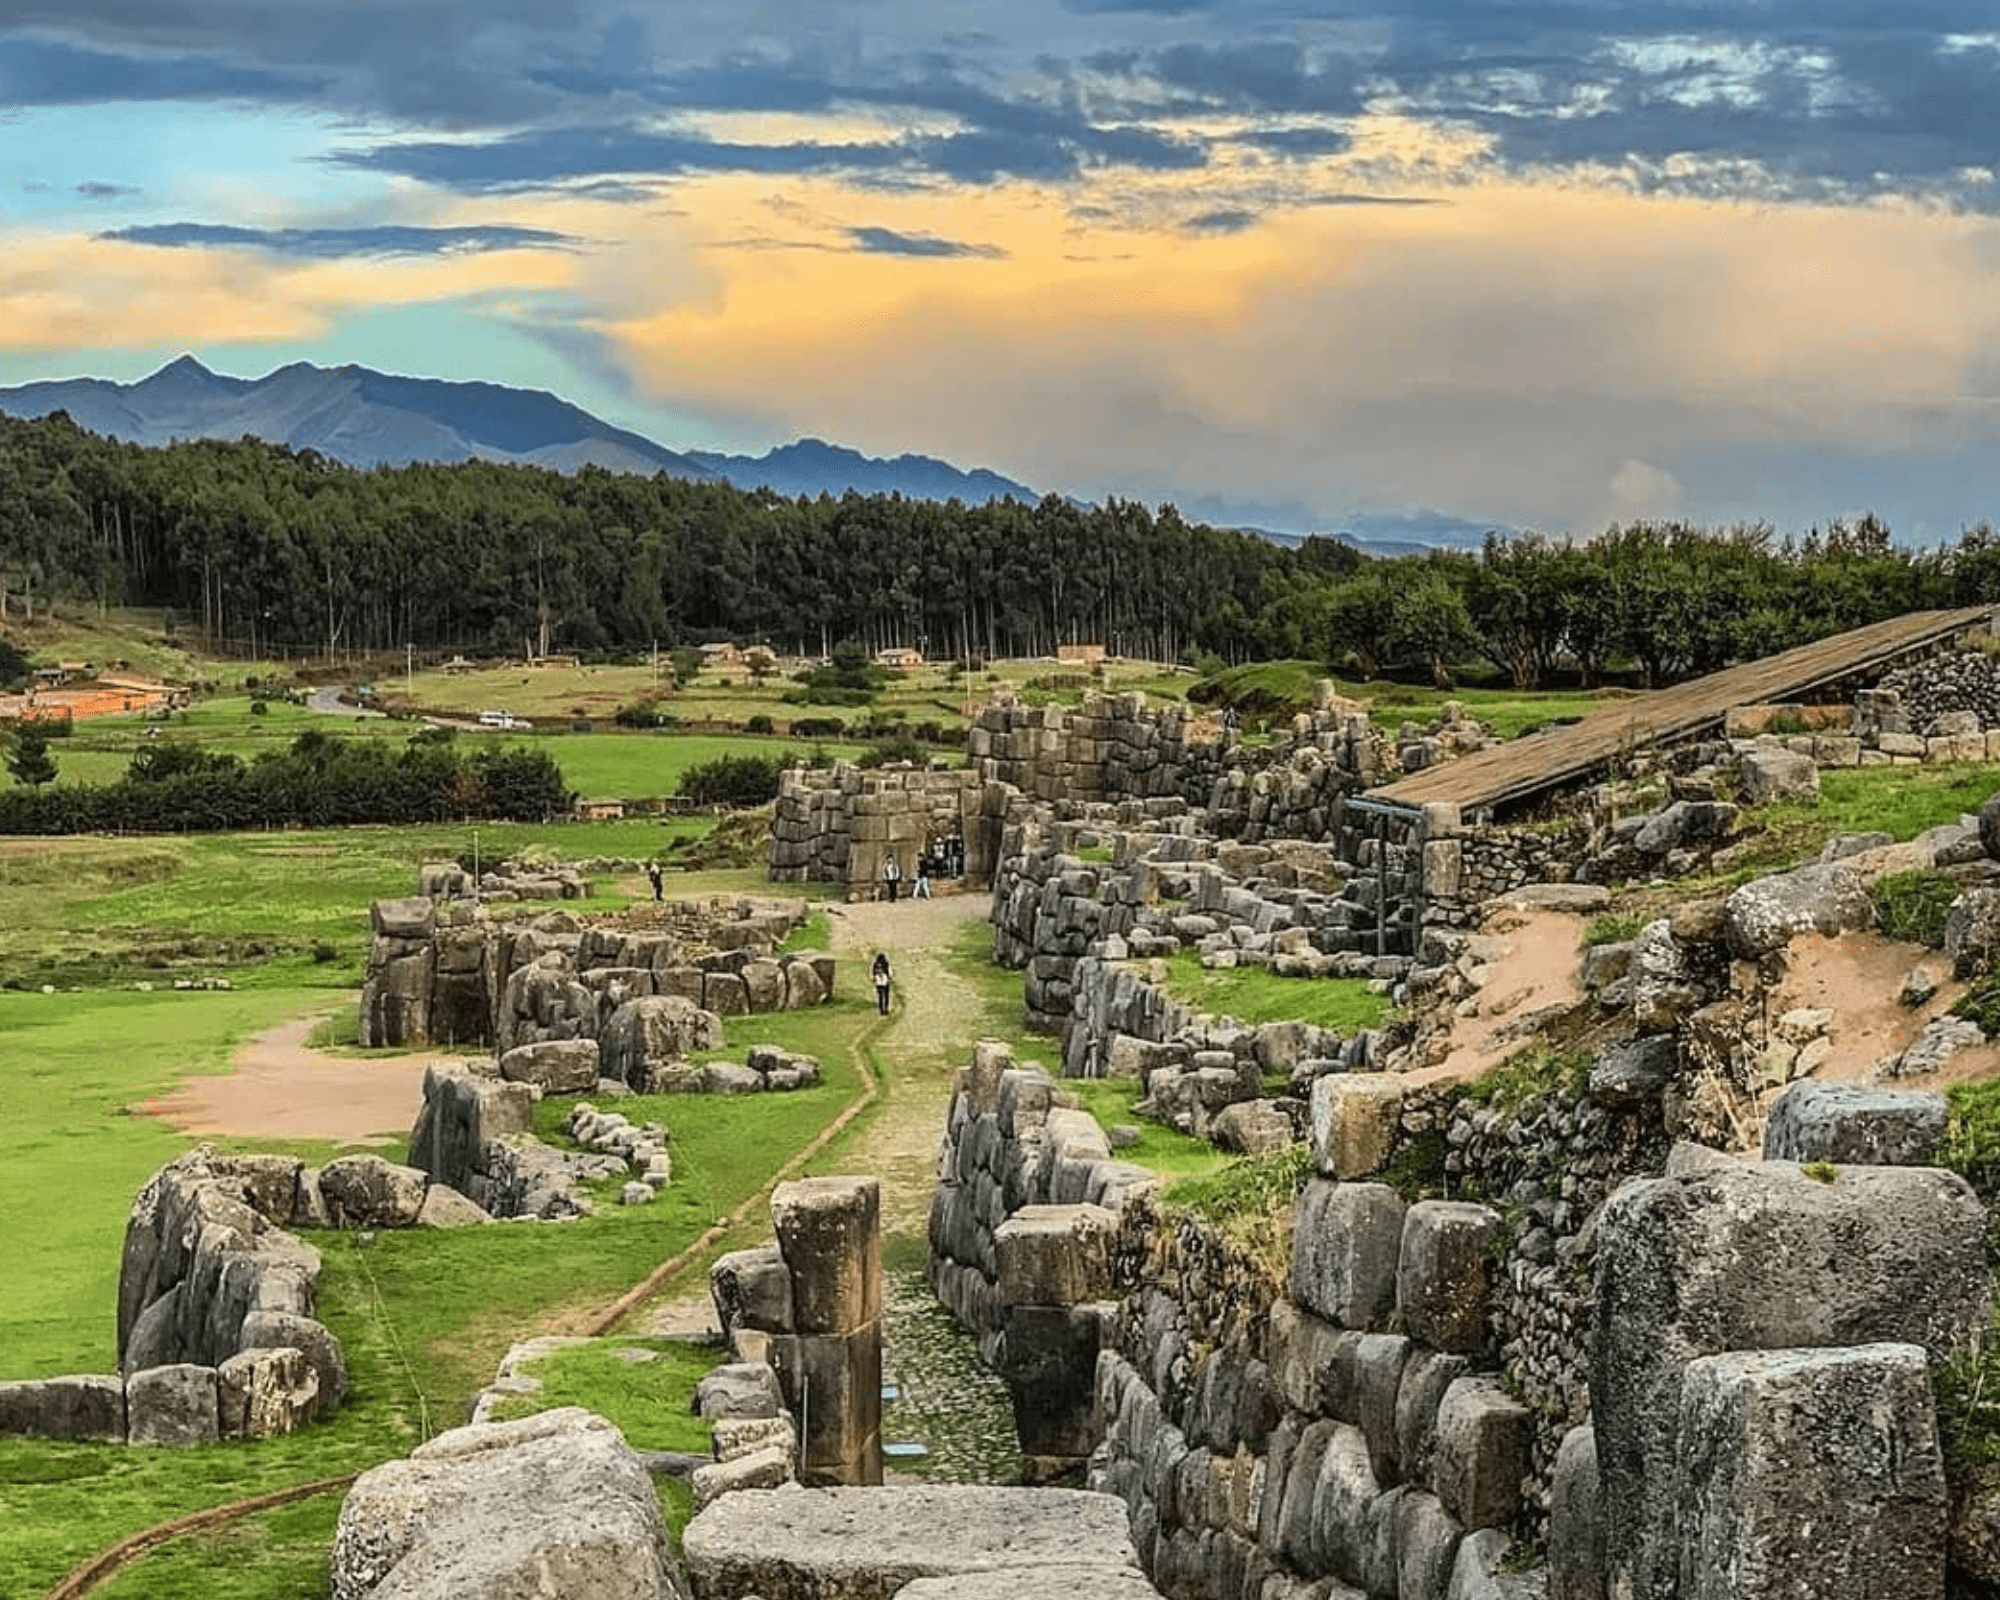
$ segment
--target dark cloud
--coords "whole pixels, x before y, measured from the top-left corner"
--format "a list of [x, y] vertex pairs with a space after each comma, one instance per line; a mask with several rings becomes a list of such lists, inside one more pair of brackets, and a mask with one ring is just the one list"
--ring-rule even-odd
[[100, 233], [102, 239], [170, 248], [208, 247], [253, 249], [276, 254], [318, 259], [353, 257], [426, 256], [481, 253], [509, 249], [570, 249], [579, 242], [568, 236], [542, 229], [502, 226], [439, 228], [384, 226], [359, 228], [283, 229], [270, 230], [197, 223], [174, 223], [123, 228]]
[[73, 192], [81, 198], [90, 199], [116, 199], [138, 194], [142, 191], [134, 186], [96, 181], [86, 181], [75, 185]]
[[1004, 259], [1008, 252], [997, 246], [950, 240], [922, 234], [911, 234], [877, 226], [854, 226], [846, 230], [848, 237], [861, 252], [924, 258], [967, 258]]
[[1186, 219], [1182, 225], [1184, 231], [1200, 234], [1231, 234], [1245, 231], [1255, 225], [1259, 219], [1256, 213], [1244, 209], [1226, 208], [1209, 211]]
[[[8, 0], [0, 30], [0, 107], [172, 100], [254, 102], [353, 115], [399, 131], [393, 143], [336, 154], [346, 164], [484, 192], [593, 179], [646, 194], [645, 183], [694, 172], [838, 172], [875, 182], [1067, 182], [1101, 168], [1199, 169], [1209, 146], [1176, 119], [1221, 112], [1247, 123], [1227, 140], [1284, 160], [1346, 154], [1341, 120], [1385, 109], [1486, 131], [1503, 168], [1625, 167], [1638, 184], [1778, 199], [1920, 192], [1976, 206], [1989, 203], [1964, 173], [1991, 165], [2000, 136], [2000, 53], [1958, 41], [1985, 20], [1961, 0], [1648, 0], [1020, 0], [1008, 32], [937, 33], [934, 15], [908, 0], [825, 0], [776, 24], [745, 19], [733, 0], [678, 0], [671, 13], [618, 0], [206, 0]], [[778, 147], [707, 140], [690, 119], [736, 111], [815, 115], [873, 114], [897, 134], [882, 142], [804, 141]]]
[[0, 35], [0, 106], [21, 107], [165, 100], [224, 100], [293, 101], [309, 97], [321, 80], [309, 74], [240, 66], [214, 55], [190, 54], [158, 57], [96, 50], [53, 41]]

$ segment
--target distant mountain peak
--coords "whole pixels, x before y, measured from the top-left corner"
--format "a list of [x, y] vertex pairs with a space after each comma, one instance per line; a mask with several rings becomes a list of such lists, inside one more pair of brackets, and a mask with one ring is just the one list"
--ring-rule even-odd
[[688, 452], [693, 460], [745, 490], [769, 489], [788, 498], [814, 497], [820, 494], [902, 494], [905, 498], [976, 503], [1009, 497], [1031, 502], [1041, 497], [1034, 489], [984, 468], [965, 470], [933, 457], [906, 453], [892, 459], [872, 457], [854, 449], [808, 436], [753, 457], [701, 451]]

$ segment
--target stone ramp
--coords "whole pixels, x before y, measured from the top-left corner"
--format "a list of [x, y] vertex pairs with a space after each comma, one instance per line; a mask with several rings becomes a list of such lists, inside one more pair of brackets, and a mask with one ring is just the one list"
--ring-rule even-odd
[[682, 1543], [694, 1600], [888, 1600], [902, 1593], [918, 1600], [992, 1595], [1010, 1600], [1157, 1600], [1158, 1593], [1139, 1570], [1121, 1499], [1085, 1491], [935, 1485], [822, 1489], [784, 1488], [728, 1494], [689, 1523]]

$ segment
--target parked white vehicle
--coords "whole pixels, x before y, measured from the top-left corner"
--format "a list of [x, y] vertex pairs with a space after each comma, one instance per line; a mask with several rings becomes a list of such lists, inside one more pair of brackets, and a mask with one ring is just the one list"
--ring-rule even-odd
[[524, 719], [515, 718], [511, 713], [503, 710], [486, 710], [479, 713], [478, 722], [480, 726], [501, 729], [526, 729], [531, 725]]

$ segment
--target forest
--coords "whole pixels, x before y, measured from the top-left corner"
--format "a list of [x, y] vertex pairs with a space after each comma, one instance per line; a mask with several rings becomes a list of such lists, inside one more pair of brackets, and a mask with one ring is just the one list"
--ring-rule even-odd
[[337, 658], [382, 651], [612, 655], [727, 638], [825, 657], [839, 640], [915, 646], [934, 658], [1049, 655], [1060, 642], [1102, 642], [1112, 654], [1166, 660], [1308, 658], [1366, 677], [1409, 672], [1444, 682], [1474, 664], [1524, 689], [1558, 678], [1591, 684], [1616, 671], [1650, 687], [1913, 609], [2000, 599], [2000, 535], [1983, 522], [1938, 550], [1908, 550], [1873, 516], [1783, 536], [1762, 523], [1715, 528], [1665, 521], [1615, 526], [1586, 541], [1517, 532], [1490, 536], [1484, 548], [1373, 562], [1334, 537], [1289, 546], [1115, 498], [1093, 508], [1059, 497], [972, 506], [857, 494], [792, 500], [715, 483], [474, 463], [360, 470], [248, 438], [140, 448], [89, 434], [61, 414], [31, 422], [0, 417], [0, 615], [28, 615], [49, 603], [160, 607], [212, 649], [248, 657]]

